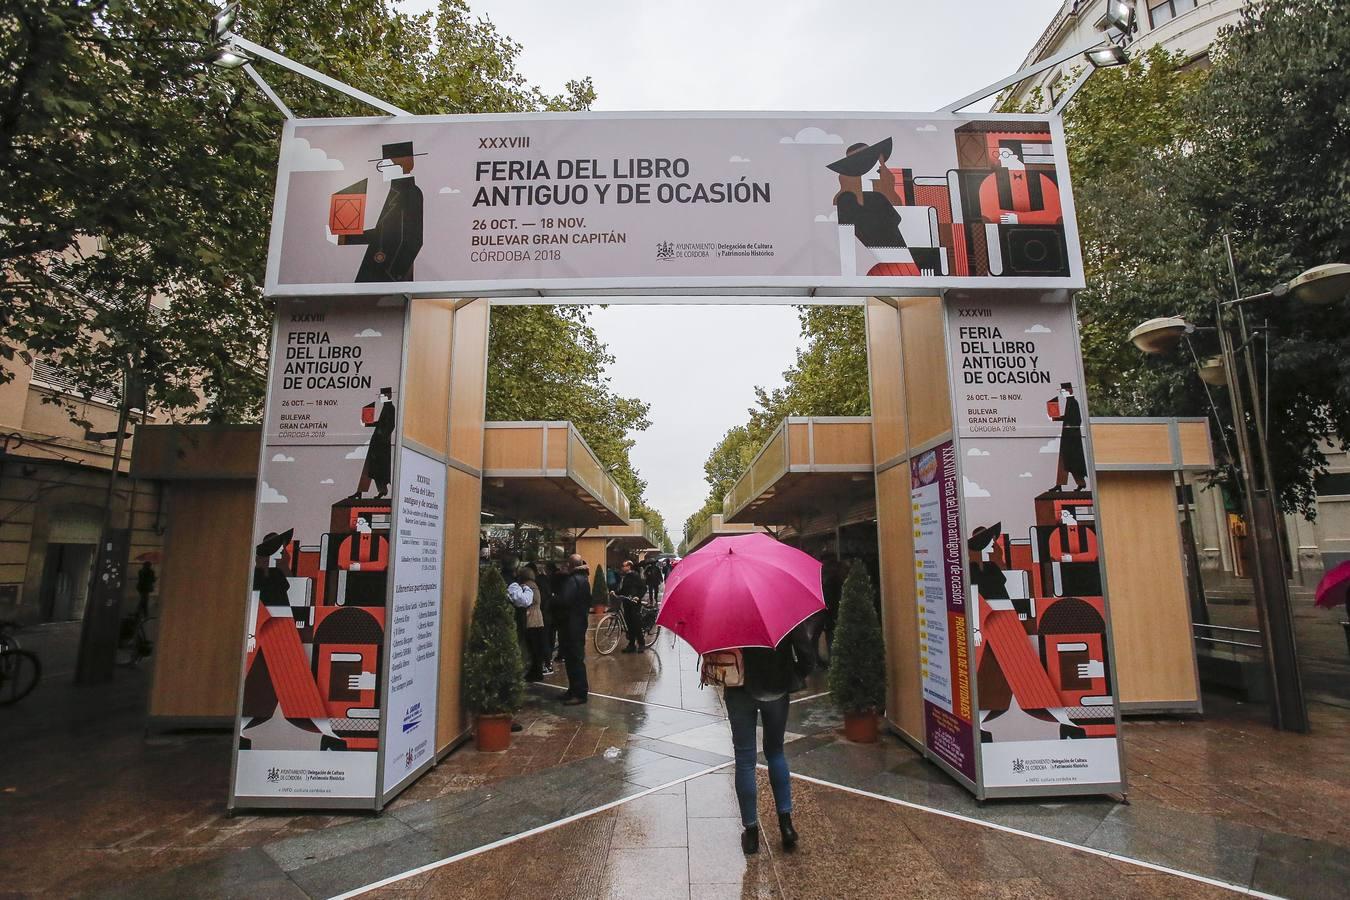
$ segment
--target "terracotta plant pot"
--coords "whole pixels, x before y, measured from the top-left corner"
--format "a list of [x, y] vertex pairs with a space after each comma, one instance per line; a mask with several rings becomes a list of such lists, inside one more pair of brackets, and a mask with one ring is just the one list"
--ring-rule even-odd
[[504, 751], [509, 748], [511, 741], [511, 731], [512, 717], [508, 714], [496, 714], [494, 715], [479, 715], [476, 720], [475, 739], [476, 749], [481, 752], [497, 752]]
[[878, 718], [874, 710], [859, 712], [845, 712], [844, 717], [844, 733], [846, 738], [852, 742], [865, 743], [875, 743], [878, 738]]

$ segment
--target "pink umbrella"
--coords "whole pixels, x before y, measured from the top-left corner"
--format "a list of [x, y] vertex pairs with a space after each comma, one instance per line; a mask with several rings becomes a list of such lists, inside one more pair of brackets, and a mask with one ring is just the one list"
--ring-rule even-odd
[[1316, 589], [1316, 606], [1331, 609], [1345, 604], [1347, 593], [1350, 588], [1350, 560], [1339, 564], [1326, 572]]
[[656, 622], [678, 634], [700, 654], [737, 647], [774, 647], [798, 624], [825, 607], [821, 582], [821, 562], [762, 533], [741, 536], [717, 538], [703, 548], [683, 558], [666, 583], [666, 593]]

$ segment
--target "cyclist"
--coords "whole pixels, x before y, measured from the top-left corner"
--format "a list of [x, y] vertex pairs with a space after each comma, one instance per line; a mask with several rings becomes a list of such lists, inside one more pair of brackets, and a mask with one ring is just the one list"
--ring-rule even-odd
[[624, 560], [621, 566], [620, 583], [617, 593], [622, 597], [622, 612], [629, 644], [621, 651], [625, 653], [643, 652], [646, 648], [641, 621], [641, 601], [647, 589], [644, 580], [637, 572], [632, 561]]

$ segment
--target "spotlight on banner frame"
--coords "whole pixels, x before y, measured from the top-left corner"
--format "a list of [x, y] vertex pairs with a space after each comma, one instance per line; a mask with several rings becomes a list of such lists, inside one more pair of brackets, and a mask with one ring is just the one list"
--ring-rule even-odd
[[1108, 0], [1106, 12], [1106, 18], [1110, 26], [1127, 35], [1132, 33], [1136, 26], [1136, 7], [1134, 3], [1126, 0]]
[[1095, 69], [1114, 67], [1124, 65], [1129, 62], [1129, 55], [1124, 48], [1113, 45], [1107, 45], [1087, 51], [1084, 55]]

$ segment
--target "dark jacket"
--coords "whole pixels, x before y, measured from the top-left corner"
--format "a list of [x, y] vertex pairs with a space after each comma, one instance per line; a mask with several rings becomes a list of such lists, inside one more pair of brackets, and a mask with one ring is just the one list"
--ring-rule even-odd
[[575, 620], [579, 619], [584, 621], [589, 612], [592, 596], [588, 569], [581, 569], [568, 574], [563, 583], [558, 604], [558, 608], [562, 616]]
[[643, 597], [646, 592], [646, 585], [642, 577], [635, 571], [623, 575], [617, 593], [628, 598], [637, 599]]
[[660, 585], [663, 581], [663, 576], [660, 567], [655, 563], [649, 563], [644, 570], [644, 576], [645, 580], [648, 585]]
[[751, 647], [742, 649], [745, 670], [744, 689], [758, 695], [779, 695], [802, 689], [805, 677], [809, 674], [816, 662], [808, 630], [804, 623], [794, 628], [774, 649]]
[[355, 282], [392, 282], [413, 280], [413, 264], [423, 244], [423, 195], [411, 177], [396, 179], [390, 183], [389, 191], [374, 228], [365, 230], [363, 234], [347, 236], [345, 243], [368, 245], [356, 277]]

